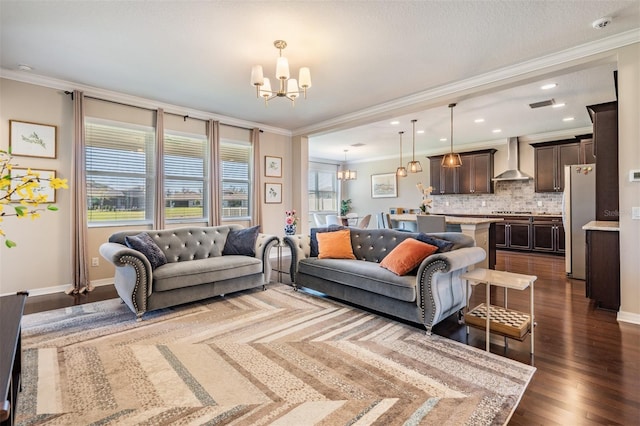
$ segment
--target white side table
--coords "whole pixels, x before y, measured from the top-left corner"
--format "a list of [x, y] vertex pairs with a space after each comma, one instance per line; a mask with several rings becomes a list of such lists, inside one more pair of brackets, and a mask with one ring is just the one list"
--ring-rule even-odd
[[[534, 283], [537, 279], [537, 276], [480, 268], [478, 268], [461, 275], [461, 279], [467, 280], [467, 301], [470, 293], [470, 286], [482, 283], [486, 283], [486, 302], [468, 311], [465, 315], [465, 321], [467, 325], [486, 329], [486, 350], [490, 352], [490, 333], [493, 332], [511, 338], [522, 340], [530, 333], [530, 354], [534, 355]], [[508, 309], [507, 300], [507, 289], [524, 290], [530, 286], [530, 314]], [[504, 307], [490, 305], [490, 289], [492, 285], [504, 288]]]

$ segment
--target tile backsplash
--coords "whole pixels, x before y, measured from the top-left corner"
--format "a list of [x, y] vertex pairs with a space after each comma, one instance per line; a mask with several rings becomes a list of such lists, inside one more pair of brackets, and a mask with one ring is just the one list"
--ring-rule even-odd
[[529, 211], [535, 214], [556, 214], [561, 215], [562, 207], [562, 193], [536, 193], [533, 179], [525, 181], [499, 181], [494, 183], [494, 194], [480, 194], [438, 195], [432, 194], [433, 206], [431, 213], [451, 214], [455, 213], [462, 214], [490, 214], [496, 211]]

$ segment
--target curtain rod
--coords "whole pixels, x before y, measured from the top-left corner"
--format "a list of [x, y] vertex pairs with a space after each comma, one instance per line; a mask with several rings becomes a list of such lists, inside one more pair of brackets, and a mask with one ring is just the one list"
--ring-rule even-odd
[[[136, 108], [149, 111], [157, 111], [157, 109], [128, 104], [122, 102], [106, 99], [101, 98], [89, 95], [85, 95], [85, 98], [111, 103], [124, 106]], [[166, 114], [182, 117], [186, 123], [186, 118], [190, 118], [195, 120], [208, 121], [209, 119], [191, 117], [187, 114], [177, 113], [165, 111], [163, 112]], [[242, 126], [220, 122], [221, 125], [237, 128], [245, 130], [252, 130], [255, 128], [249, 128]], [[74, 97], [72, 91], [64, 91], [64, 94], [70, 96], [72, 101]], [[261, 129], [259, 129], [260, 133], [265, 132]]]

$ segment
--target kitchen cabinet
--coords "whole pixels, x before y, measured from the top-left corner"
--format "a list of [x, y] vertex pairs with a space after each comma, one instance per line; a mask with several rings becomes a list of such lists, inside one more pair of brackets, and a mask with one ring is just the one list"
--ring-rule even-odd
[[575, 139], [540, 143], [531, 144], [534, 148], [535, 154], [534, 158], [535, 178], [535, 192], [562, 192], [564, 189], [564, 165], [581, 164], [580, 157], [581, 148], [580, 142]]
[[596, 181], [596, 220], [603, 221], [619, 221], [619, 184], [618, 161], [618, 113], [617, 102], [609, 102], [602, 104], [587, 106], [593, 125], [593, 146], [597, 168]]
[[462, 166], [457, 170], [458, 174], [458, 194], [484, 194], [493, 193], [493, 188], [492, 181], [494, 170], [494, 157], [495, 149], [483, 151], [478, 151], [471, 153], [461, 154]]
[[430, 184], [434, 189], [433, 193], [442, 195], [449, 194], [484, 194], [493, 192], [492, 180], [494, 171], [494, 158], [495, 149], [489, 149], [478, 151], [460, 153], [463, 165], [458, 168], [452, 168], [442, 167], [441, 163], [443, 156], [428, 157], [430, 161]]
[[620, 306], [620, 272], [619, 231], [608, 231], [592, 230], [586, 229], [586, 297], [594, 300], [597, 307], [611, 310], [618, 311]]
[[534, 217], [532, 224], [532, 251], [545, 252], [557, 254], [561, 254], [565, 252], [565, 238], [564, 229], [561, 218], [542, 218]]
[[594, 150], [595, 148], [593, 138], [589, 137], [590, 138], [580, 139], [580, 164], [596, 164], [596, 158], [594, 154]]
[[503, 222], [496, 223], [495, 228], [495, 233], [496, 247], [498, 248], [522, 250], [531, 250], [531, 217], [505, 217]]

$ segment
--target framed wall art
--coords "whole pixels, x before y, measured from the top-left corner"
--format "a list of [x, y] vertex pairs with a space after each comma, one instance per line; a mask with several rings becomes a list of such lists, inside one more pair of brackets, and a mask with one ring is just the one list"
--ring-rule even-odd
[[273, 156], [265, 156], [265, 177], [282, 177], [282, 158]]
[[[31, 169], [31, 172], [39, 175], [40, 179], [39, 185], [33, 189], [34, 196], [43, 195], [47, 197], [45, 203], [54, 203], [56, 190], [49, 185], [50, 180], [56, 177], [56, 173], [55, 170], [49, 170]], [[27, 169], [13, 167], [11, 173], [12, 179], [16, 179], [26, 175], [27, 173]], [[23, 198], [14, 193], [11, 197], [11, 201], [17, 202]], [[15, 188], [16, 181], [12, 180], [12, 189]]]
[[57, 132], [57, 126], [53, 125], [42, 124], [13, 120], [9, 120], [9, 142], [10, 150], [12, 155], [48, 158], [56, 158]]
[[397, 178], [395, 173], [386, 173], [384, 174], [375, 174], [371, 175], [371, 194], [372, 198], [393, 198], [397, 197]]
[[265, 204], [278, 204], [282, 203], [282, 184], [278, 183], [265, 183]]

